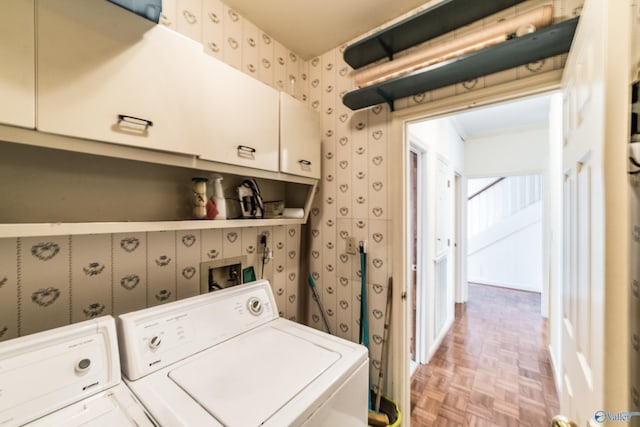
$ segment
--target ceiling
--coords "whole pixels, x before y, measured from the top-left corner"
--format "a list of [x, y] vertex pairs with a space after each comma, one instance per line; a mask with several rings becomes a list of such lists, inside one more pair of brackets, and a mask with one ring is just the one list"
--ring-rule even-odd
[[488, 135], [500, 133], [513, 129], [547, 125], [548, 121], [550, 96], [544, 95], [482, 108], [478, 108], [468, 112], [458, 113], [450, 117], [454, 123], [460, 135], [466, 140]]
[[301, 0], [225, 0], [225, 3], [290, 50], [307, 60], [324, 53], [414, 9], [425, 4], [426, 0]]

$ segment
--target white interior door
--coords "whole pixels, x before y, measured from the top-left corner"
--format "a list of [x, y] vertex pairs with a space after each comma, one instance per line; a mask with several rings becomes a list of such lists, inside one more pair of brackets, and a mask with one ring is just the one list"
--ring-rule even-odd
[[446, 255], [450, 244], [452, 212], [450, 201], [451, 201], [451, 180], [449, 167], [445, 161], [438, 158], [436, 176], [436, 241], [436, 257]]
[[[627, 300], [628, 260], [626, 226], [628, 220], [626, 186], [626, 131], [629, 55], [628, 24], [628, 3], [623, 1], [586, 0], [563, 77], [564, 114], [563, 185], [563, 282], [561, 324], [562, 346], [561, 369], [561, 413], [581, 426], [595, 426], [605, 421], [602, 414], [628, 410], [628, 368], [626, 358], [628, 335]], [[619, 336], [624, 343], [615, 344], [614, 336]]]
[[563, 375], [561, 396], [562, 412], [582, 425], [594, 414], [596, 408], [603, 407], [600, 391], [596, 388], [601, 385], [602, 371], [600, 361], [602, 357], [603, 311], [602, 304], [593, 299], [594, 294], [603, 292], [604, 284], [592, 274], [594, 253], [592, 227], [594, 218], [592, 193], [593, 189], [593, 169], [591, 152], [583, 160], [576, 162], [575, 167], [566, 171], [563, 192], [564, 222], [563, 220], [564, 268], [562, 318], [562, 363]]
[[433, 279], [430, 286], [431, 306], [432, 313], [430, 321], [432, 327], [428, 353], [430, 358], [438, 348], [453, 319], [453, 269], [455, 265], [452, 255], [452, 227], [455, 214], [453, 202], [453, 175], [450, 167], [444, 159], [439, 158], [436, 165], [435, 182], [435, 250], [433, 260]]

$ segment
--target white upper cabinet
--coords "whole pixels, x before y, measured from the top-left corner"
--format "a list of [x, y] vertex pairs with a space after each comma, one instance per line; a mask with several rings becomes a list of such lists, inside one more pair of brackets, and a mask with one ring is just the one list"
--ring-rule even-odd
[[153, 149], [198, 155], [201, 114], [200, 109], [203, 53], [201, 45], [160, 25], [156, 25], [106, 0], [66, 0], [62, 1], [39, 1], [37, 14], [38, 70], [37, 74], [38, 110], [37, 128], [41, 131]]
[[204, 97], [202, 110], [205, 139], [201, 152], [202, 159], [278, 172], [278, 150], [279, 146], [278, 117], [279, 94], [276, 90], [214, 58], [204, 55]]
[[34, 0], [5, 1], [0, 14], [0, 56], [2, 63], [0, 68], [0, 123], [30, 128], [35, 128], [35, 55]]
[[321, 133], [320, 114], [312, 109], [302, 102], [293, 98], [285, 93], [281, 93], [280, 106], [280, 170], [286, 173], [319, 179], [321, 175]]

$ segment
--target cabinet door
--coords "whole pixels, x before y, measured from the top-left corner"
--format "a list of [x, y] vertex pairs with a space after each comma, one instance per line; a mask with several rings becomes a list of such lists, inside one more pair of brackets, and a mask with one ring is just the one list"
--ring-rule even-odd
[[220, 162], [273, 171], [278, 171], [278, 91], [222, 62], [212, 57], [205, 55], [204, 101], [203, 106], [205, 134], [207, 141], [202, 149], [201, 158]]
[[2, 61], [0, 68], [0, 113], [0, 123], [31, 128], [35, 128], [35, 41], [34, 18], [34, 0], [29, 0], [3, 2], [2, 13], [0, 13], [0, 57]]
[[281, 92], [280, 111], [280, 159], [281, 171], [286, 173], [310, 177], [319, 179], [321, 175], [321, 126], [319, 113], [310, 108], [302, 102], [293, 98], [287, 94]]
[[162, 26], [154, 24], [116, 5], [104, 0], [67, 0], [63, 1], [39, 1], [38, 6], [38, 70], [37, 74], [38, 106], [37, 128], [42, 131], [96, 140], [183, 153], [196, 154], [199, 134], [201, 67], [199, 61], [203, 57], [201, 45]]

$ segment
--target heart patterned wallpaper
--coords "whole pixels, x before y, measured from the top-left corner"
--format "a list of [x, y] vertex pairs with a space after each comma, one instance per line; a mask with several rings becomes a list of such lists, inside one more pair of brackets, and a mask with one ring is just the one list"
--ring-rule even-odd
[[163, 0], [163, 10], [160, 23], [202, 43], [205, 52], [272, 87], [281, 90], [298, 99], [306, 99], [307, 80], [306, 76], [308, 64], [291, 51], [219, 0]]
[[7, 339], [108, 314], [116, 315], [200, 294], [199, 263], [203, 261], [247, 255], [247, 266], [252, 265], [259, 278], [261, 273], [261, 256], [258, 252], [259, 236], [267, 232], [274, 256], [264, 267], [264, 276], [272, 285], [281, 316], [299, 321], [298, 281], [300, 256], [300, 225], [268, 227], [116, 234], [12, 238], [0, 239], [0, 340]]
[[[306, 102], [322, 115], [322, 179], [312, 206], [309, 227], [309, 252], [300, 253], [300, 227], [274, 227], [267, 230], [274, 235], [276, 257], [266, 269], [265, 277], [271, 278], [280, 311], [287, 317], [324, 329], [320, 313], [314, 302], [297, 299], [307, 282], [306, 277], [300, 277], [299, 263], [307, 264], [315, 280], [333, 331], [341, 337], [358, 341], [361, 269], [358, 255], [346, 255], [344, 239], [349, 236], [368, 241], [367, 285], [370, 331], [371, 378], [377, 378], [380, 355], [387, 282], [392, 258], [390, 189], [391, 173], [388, 154], [399, 143], [390, 134], [391, 113], [386, 104], [355, 112], [343, 106], [340, 98], [353, 88], [352, 71], [341, 59], [345, 44], [306, 62], [219, 0], [164, 0], [161, 23], [203, 44], [204, 51], [263, 82]], [[197, 291], [197, 262], [215, 257], [227, 257], [244, 253], [255, 256], [258, 228], [116, 235], [0, 239], [0, 340], [108, 313], [119, 313], [194, 295]], [[401, 109], [562, 68], [566, 57], [560, 56], [396, 101], [395, 108]], [[550, 0], [530, 0], [494, 16], [429, 42], [435, 44], [459, 36], [470, 29], [484, 26]], [[579, 15], [583, 0], [552, 0], [557, 20]], [[307, 319], [301, 319], [301, 305], [309, 306]], [[399, 19], [435, 4], [434, 0]]]
[[[368, 242], [368, 261], [366, 271], [371, 342], [372, 377], [376, 378], [380, 355], [387, 282], [391, 273], [390, 218], [390, 187], [389, 151], [395, 145], [389, 134], [391, 115], [386, 104], [355, 112], [342, 105], [341, 98], [346, 92], [354, 89], [352, 70], [342, 59], [345, 44], [308, 61], [304, 61], [219, 0], [164, 0], [162, 23], [202, 43], [206, 52], [273, 87], [304, 101], [321, 114], [323, 134], [322, 147], [323, 161], [321, 182], [310, 215], [310, 251], [302, 256], [316, 282], [332, 331], [343, 338], [357, 341], [359, 333], [360, 288], [361, 273], [359, 256], [345, 254], [345, 237], [352, 236]], [[400, 109], [523, 78], [564, 67], [565, 56], [558, 56], [520, 67], [396, 101], [395, 109]], [[530, 0], [463, 29], [431, 41], [436, 44], [542, 4], [550, 0]], [[556, 19], [568, 18], [580, 13], [582, 0], [553, 0]], [[318, 306], [309, 299], [307, 324], [319, 329], [324, 329]], [[435, 4], [435, 0], [399, 18], [403, 18]], [[301, 278], [300, 286], [306, 286], [305, 279]]]

